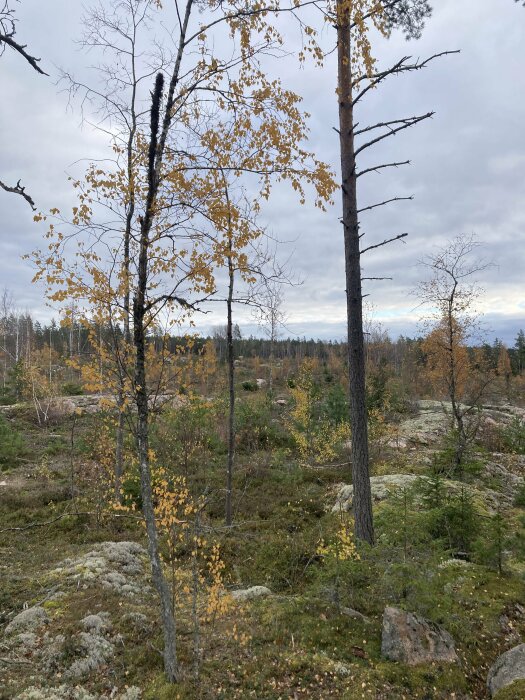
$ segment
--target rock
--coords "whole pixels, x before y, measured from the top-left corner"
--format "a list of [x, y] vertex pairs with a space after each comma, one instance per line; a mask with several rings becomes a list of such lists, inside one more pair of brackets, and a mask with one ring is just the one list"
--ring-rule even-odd
[[257, 378], [256, 381], [257, 386], [260, 390], [261, 389], [267, 386], [267, 382], [265, 379], [261, 378]]
[[[63, 684], [53, 688], [40, 688], [33, 686], [29, 687], [20, 694], [16, 696], [15, 700], [98, 700], [105, 696], [93, 695], [80, 685], [73, 687]], [[117, 688], [114, 688], [111, 697], [115, 700], [139, 700], [142, 696], [142, 691], [137, 686], [131, 686], [119, 693]]]
[[[373, 501], [379, 502], [384, 500], [397, 490], [403, 488], [410, 489], [418, 482], [428, 482], [429, 478], [425, 476], [412, 474], [392, 474], [380, 476], [371, 476], [370, 481]], [[449, 479], [443, 479], [443, 486], [449, 495], [459, 495], [463, 488], [474, 499], [478, 507], [486, 510], [487, 515], [497, 512], [501, 498], [500, 494], [489, 489], [479, 489], [474, 486]], [[350, 511], [353, 504], [353, 485], [343, 485], [338, 491], [335, 503], [331, 512]], [[419, 492], [418, 498], [422, 497]]]
[[483, 465], [483, 470], [486, 475], [499, 482], [500, 488], [500, 496], [509, 503], [512, 503], [517, 493], [523, 486], [525, 482], [524, 478], [512, 472], [499, 462], [488, 462]]
[[436, 662], [453, 663], [459, 661], [456, 653], [451, 635], [437, 624], [430, 622], [418, 615], [393, 607], [386, 607], [383, 616], [381, 653], [387, 659], [404, 663], [411, 666], [420, 664]]
[[271, 595], [271, 590], [264, 586], [253, 586], [246, 589], [235, 590], [231, 592], [231, 595], [234, 600], [238, 602], [244, 602], [258, 597], [262, 597], [266, 596]]
[[49, 621], [48, 615], [44, 608], [39, 606], [35, 606], [24, 610], [20, 613], [9, 623], [5, 629], [5, 634], [8, 635], [25, 632], [30, 632], [41, 626]]
[[[394, 475], [375, 476], [370, 479], [372, 495], [373, 499], [377, 501], [383, 500], [395, 490], [401, 488], [410, 488], [421, 477], [411, 474], [392, 474]], [[347, 511], [351, 509], [353, 502], [353, 485], [345, 485], [340, 490], [337, 496], [336, 502], [332, 509], [332, 512]]]
[[97, 584], [123, 595], [132, 596], [144, 592], [147, 588], [142, 579], [138, 580], [144, 573], [143, 561], [145, 556], [145, 551], [142, 546], [134, 542], [105, 542], [98, 545], [92, 550], [78, 558], [65, 560], [60, 567], [51, 572], [58, 577], [65, 577], [74, 581], [81, 581], [85, 586]]
[[274, 403], [275, 405], [283, 407], [287, 406], [287, 402], [288, 403], [286, 399], [278, 399], [274, 401]]
[[408, 444], [408, 440], [406, 438], [400, 437], [395, 437], [395, 438], [388, 440], [386, 444], [389, 447], [396, 449], [403, 449], [407, 448]]
[[515, 681], [521, 680], [525, 680], [525, 644], [521, 644], [503, 653], [489, 670], [487, 681], [487, 686], [491, 696], [492, 697], [500, 690], [506, 687]]
[[13, 640], [18, 647], [23, 647], [26, 653], [36, 647], [39, 639], [37, 635], [33, 632], [24, 632], [17, 635]]
[[15, 700], [97, 700], [96, 697], [80, 686], [73, 688], [64, 684], [54, 688], [40, 688], [33, 686], [29, 687], [20, 694], [16, 696]]
[[343, 607], [340, 608], [341, 615], [342, 614], [353, 619], [357, 619], [363, 622], [368, 622], [370, 618], [368, 618], [360, 612], [348, 607]]

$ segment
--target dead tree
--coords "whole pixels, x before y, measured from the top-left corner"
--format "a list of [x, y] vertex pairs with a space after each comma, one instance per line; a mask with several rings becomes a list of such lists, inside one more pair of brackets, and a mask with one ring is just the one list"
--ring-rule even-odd
[[[374, 538], [371, 491], [370, 484], [365, 376], [365, 366], [361, 256], [370, 251], [406, 237], [407, 233], [392, 235], [377, 243], [362, 246], [363, 234], [360, 230], [360, 214], [397, 201], [412, 199], [412, 197], [394, 197], [360, 208], [358, 204], [357, 182], [360, 177], [387, 169], [409, 164], [409, 161], [382, 163], [359, 171], [357, 165], [359, 155], [382, 141], [431, 117], [433, 112], [379, 122], [359, 128], [355, 120], [355, 110], [368, 93], [390, 77], [422, 70], [434, 59], [452, 52], [444, 52], [430, 57], [423, 61], [413, 61], [406, 55], [389, 69], [355, 74], [354, 52], [358, 53], [359, 47], [354, 47], [354, 33], [359, 27], [347, 0], [338, 0], [336, 18], [338, 65], [338, 92], [342, 206], [342, 219], [344, 238], [347, 309], [348, 357], [350, 400], [350, 418], [352, 429], [351, 454], [354, 495], [355, 534], [357, 539], [373, 544]], [[427, 0], [393, 0], [378, 9], [378, 5], [372, 5], [370, 11], [358, 21], [373, 21], [378, 12], [387, 12], [388, 27], [402, 27], [407, 37], [419, 37], [425, 18], [431, 13]]]
[[[22, 56], [25, 60], [34, 70], [43, 75], [47, 75], [39, 65], [41, 59], [33, 56], [27, 50], [27, 45], [21, 44], [15, 39], [16, 33], [16, 19], [14, 15], [14, 11], [9, 5], [8, 0], [4, 0], [3, 6], [0, 10], [0, 55], [2, 55], [6, 49], [10, 49]], [[24, 198], [33, 210], [36, 209], [34, 201], [21, 184], [20, 180], [13, 186], [9, 186], [0, 180], [0, 187], [7, 192], [17, 194]]]

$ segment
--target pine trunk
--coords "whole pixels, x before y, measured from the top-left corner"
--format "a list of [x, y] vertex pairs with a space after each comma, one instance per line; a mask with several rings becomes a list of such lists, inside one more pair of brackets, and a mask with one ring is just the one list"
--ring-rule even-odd
[[365, 371], [364, 335], [363, 330], [359, 227], [357, 205], [357, 184], [353, 127], [352, 83], [350, 22], [347, 4], [342, 0], [338, 0], [338, 88], [340, 145], [344, 239], [348, 335], [348, 357], [350, 404], [352, 476], [354, 491], [355, 538], [373, 545], [374, 535], [369, 466]]

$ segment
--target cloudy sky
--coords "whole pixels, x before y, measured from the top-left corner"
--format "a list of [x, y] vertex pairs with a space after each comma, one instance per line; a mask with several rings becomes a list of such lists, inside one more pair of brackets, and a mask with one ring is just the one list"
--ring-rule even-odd
[[[498, 336], [512, 345], [518, 329], [525, 327], [525, 9], [511, 0], [435, 0], [435, 10], [420, 41], [406, 43], [400, 34], [374, 42], [380, 67], [388, 67], [405, 54], [421, 59], [441, 51], [461, 49], [461, 55], [442, 58], [416, 74], [395, 77], [372, 94], [357, 116], [360, 125], [436, 111], [435, 117], [382, 143], [362, 164], [411, 160], [410, 167], [365, 176], [359, 192], [361, 207], [396, 196], [416, 196], [412, 202], [399, 202], [366, 215], [362, 223], [370, 244], [407, 231], [406, 243], [395, 243], [365, 256], [365, 276], [392, 276], [394, 281], [367, 283], [374, 316], [395, 337], [400, 333], [416, 335], [419, 311], [411, 291], [424, 274], [417, 261], [460, 233], [475, 234], [483, 244], [483, 255], [495, 264], [479, 279], [483, 287], [482, 308], [491, 337]], [[29, 46], [51, 77], [40, 76], [10, 51], [0, 57], [0, 179], [11, 184], [21, 178], [41, 210], [71, 205], [72, 195], [67, 176], [79, 160], [104, 157], [107, 143], [102, 135], [80, 119], [79, 113], [56, 84], [59, 66], [82, 72], [92, 60], [76, 44], [81, 28], [82, 3], [75, 0], [23, 0], [17, 7], [19, 40]], [[296, 335], [334, 339], [344, 337], [345, 317], [343, 253], [339, 201], [324, 214], [309, 204], [301, 207], [287, 188], [278, 189], [264, 215], [269, 230], [282, 241], [280, 257], [291, 260], [300, 286], [285, 289], [287, 328]], [[31, 284], [32, 270], [20, 256], [41, 244], [42, 229], [32, 222], [32, 212], [22, 199], [0, 191], [0, 286], [11, 289], [19, 307], [45, 321], [57, 311], [46, 307], [42, 289]], [[278, 71], [286, 84], [304, 96], [305, 108], [312, 114], [310, 148], [336, 169], [338, 164], [337, 109], [335, 94], [335, 68], [332, 57], [323, 70], [299, 69], [293, 60], [282, 61]], [[199, 324], [203, 331], [224, 321], [217, 306]], [[250, 315], [240, 312], [239, 323], [246, 333], [256, 330]]]

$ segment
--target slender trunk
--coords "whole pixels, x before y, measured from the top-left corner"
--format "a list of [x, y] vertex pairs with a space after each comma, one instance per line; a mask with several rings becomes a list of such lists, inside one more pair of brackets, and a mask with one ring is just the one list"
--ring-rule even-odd
[[228, 454], [227, 473], [226, 496], [226, 508], [225, 521], [227, 526], [232, 525], [232, 503], [233, 475], [235, 451], [235, 397], [234, 374], [234, 355], [232, 309], [234, 286], [234, 273], [233, 262], [231, 257], [232, 247], [231, 235], [230, 234], [229, 243], [228, 270], [229, 278], [229, 282], [227, 302], [227, 352], [228, 374], [229, 402], [228, 429]]
[[455, 470], [461, 478], [462, 474], [462, 468], [467, 439], [463, 413], [458, 398], [456, 350], [458, 343], [455, 337], [454, 318], [454, 303], [457, 284], [455, 282], [448, 304], [447, 316], [448, 334], [449, 368], [449, 397], [451, 401], [451, 405], [453, 418], [453, 426], [457, 432], [454, 461]]
[[131, 127], [128, 135], [127, 150], [127, 181], [129, 189], [129, 199], [126, 210], [124, 237], [124, 254], [123, 267], [124, 289], [123, 301], [124, 321], [124, 342], [122, 351], [123, 365], [119, 374], [119, 383], [117, 399], [118, 417], [116, 436], [115, 463], [115, 499], [119, 504], [122, 498], [121, 493], [122, 476], [124, 472], [124, 455], [126, 375], [129, 356], [129, 348], [131, 340], [130, 325], [130, 248], [133, 220], [135, 213], [135, 184], [133, 164], [133, 147], [137, 129], [136, 104], [136, 98], [137, 82], [135, 66], [135, 45], [133, 41], [132, 71], [133, 83], [131, 102]]
[[350, 402], [352, 476], [354, 492], [355, 537], [373, 545], [374, 537], [371, 490], [370, 486], [365, 376], [365, 365], [359, 237], [359, 226], [357, 206], [357, 185], [353, 128], [352, 84], [350, 24], [348, 5], [343, 0], [338, 0], [337, 46], [338, 50], [338, 93], [343, 216], [348, 330], [348, 355]]
[[159, 552], [158, 535], [154, 510], [149, 451], [149, 412], [146, 376], [146, 336], [145, 327], [146, 305], [146, 293], [148, 281], [148, 260], [149, 236], [153, 220], [155, 203], [158, 184], [155, 168], [157, 152], [157, 141], [160, 105], [162, 96], [163, 76], [159, 74], [156, 80], [151, 112], [151, 135], [149, 149], [148, 190], [144, 215], [141, 224], [137, 282], [133, 307], [133, 320], [135, 355], [135, 400], [137, 408], [137, 452], [139, 464], [141, 483], [142, 509], [146, 525], [148, 549], [152, 572], [152, 578], [160, 598], [162, 622], [164, 634], [164, 669], [169, 682], [176, 682], [178, 678], [176, 650], [176, 629], [172, 599], [163, 571]]

